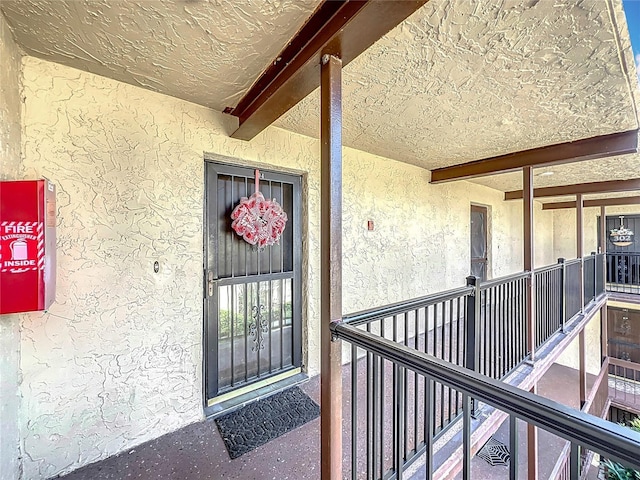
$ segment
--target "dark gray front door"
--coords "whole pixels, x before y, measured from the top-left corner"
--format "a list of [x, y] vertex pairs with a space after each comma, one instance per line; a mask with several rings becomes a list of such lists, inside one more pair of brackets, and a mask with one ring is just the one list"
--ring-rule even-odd
[[205, 288], [206, 395], [209, 399], [299, 367], [302, 355], [301, 300], [301, 178], [297, 176], [261, 170], [260, 190], [265, 198], [277, 200], [287, 214], [288, 222], [278, 245], [267, 247], [261, 250], [247, 243], [232, 230], [230, 215], [242, 197], [249, 197], [254, 191], [254, 169], [206, 162]]
[[487, 264], [488, 260], [487, 255], [487, 208], [478, 206], [472, 205], [470, 219], [470, 244], [471, 262], [470, 271], [471, 275], [477, 276], [482, 280], [486, 280], [487, 276]]

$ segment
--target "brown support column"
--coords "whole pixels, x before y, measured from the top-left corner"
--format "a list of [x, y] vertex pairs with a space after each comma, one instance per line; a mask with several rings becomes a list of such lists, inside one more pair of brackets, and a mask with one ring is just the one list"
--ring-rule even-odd
[[[604, 205], [600, 207], [600, 244], [601, 248], [600, 252], [606, 256], [607, 236], [606, 233], [606, 208]], [[606, 264], [606, 257], [605, 258], [605, 266]]]
[[576, 194], [576, 230], [577, 252], [577, 258], [583, 258], [583, 209], [584, 203], [582, 194]]
[[608, 355], [608, 318], [607, 301], [601, 308], [601, 349], [602, 361], [604, 362]]
[[587, 387], [586, 364], [586, 342], [585, 327], [579, 332], [579, 375], [580, 407], [581, 409], [586, 401], [587, 395]]
[[[527, 478], [529, 480], [538, 480], [538, 437], [537, 428], [528, 423], [527, 428], [528, 461]], [[537, 385], [534, 385], [529, 392], [537, 394]]]
[[530, 166], [523, 168], [523, 208], [524, 230], [524, 270], [532, 273], [527, 282], [526, 296], [528, 320], [527, 324], [528, 348], [530, 352], [530, 361], [534, 363], [535, 357], [535, 331], [535, 304], [534, 300], [535, 276], [533, 275], [534, 265], [534, 229], [533, 218], [534, 214], [533, 191], [533, 170]]
[[341, 367], [341, 343], [332, 341], [329, 326], [332, 321], [339, 321], [342, 317], [342, 251], [341, 247], [342, 231], [342, 147], [341, 60], [335, 56], [323, 55], [321, 70], [321, 278], [321, 478], [328, 480], [342, 480], [342, 390]]
[[[584, 257], [583, 246], [583, 211], [584, 203], [582, 194], [576, 194], [576, 241], [577, 257], [581, 259], [580, 266], [580, 299], [581, 311], [584, 311], [584, 270], [583, 255]], [[585, 329], [583, 328], [579, 334], [579, 380], [580, 402], [581, 409], [586, 399], [587, 394], [586, 389], [586, 352]]]
[[[530, 352], [530, 361], [533, 365], [535, 358], [536, 331], [535, 326], [535, 293], [534, 258], [534, 234], [533, 171], [532, 167], [524, 167], [523, 172], [523, 208], [524, 230], [524, 270], [532, 273], [527, 281], [526, 298], [528, 320], [527, 325], [528, 348]], [[528, 480], [538, 480], [538, 435], [536, 426], [528, 424], [527, 429]], [[534, 384], [531, 390], [532, 393], [537, 393], [537, 384]]]
[[584, 272], [583, 255], [584, 257], [583, 248], [583, 194], [576, 194], [576, 228], [577, 256], [580, 260], [580, 311], [584, 312]]
[[[606, 206], [601, 206], [600, 213], [600, 238], [601, 252], [603, 255], [603, 283], [606, 293], [607, 259], [607, 241], [606, 218]], [[603, 363], [608, 355], [608, 337], [607, 302], [605, 299], [605, 303], [601, 309], [601, 358]]]

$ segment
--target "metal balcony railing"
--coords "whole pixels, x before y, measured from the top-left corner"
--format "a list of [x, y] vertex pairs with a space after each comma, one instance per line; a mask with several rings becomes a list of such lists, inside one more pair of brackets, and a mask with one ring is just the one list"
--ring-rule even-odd
[[[570, 453], [567, 463], [571, 478], [577, 478], [581, 470], [581, 449], [588, 450], [640, 470], [640, 434], [600, 418], [530, 393], [494, 379], [347, 323], [337, 322], [331, 325], [332, 332], [339, 339], [351, 345], [354, 358], [364, 355], [371, 358], [380, 371], [386, 371], [391, 384], [389, 389], [379, 384], [367, 395], [371, 402], [363, 412], [354, 411], [352, 418], [351, 478], [401, 478], [407, 465], [417, 457], [416, 453], [425, 455], [425, 478], [433, 479], [433, 418], [431, 414], [434, 409], [433, 394], [440, 385], [460, 395], [462, 409], [462, 479], [471, 479], [471, 446], [472, 398], [510, 415], [510, 444], [512, 452], [517, 450], [518, 440], [515, 425], [518, 420], [537, 426], [570, 442]], [[411, 399], [412, 382], [423, 385], [419, 392], [427, 412], [419, 419], [406, 412], [416, 397]], [[416, 444], [411, 435], [413, 427], [428, 432], [423, 442]], [[374, 428], [386, 412], [391, 428]], [[517, 462], [510, 462], [510, 479], [517, 476]], [[362, 428], [357, 420], [366, 416], [366, 426]], [[360, 446], [365, 446], [366, 453], [362, 453]]]
[[[467, 386], [463, 389], [457, 388], [458, 384], [443, 380], [431, 370], [418, 369], [397, 360], [394, 354], [411, 352], [423, 367], [436, 368], [442, 363], [473, 374], [472, 381], [499, 381], [515, 370], [530, 355], [527, 330], [528, 316], [526, 289], [533, 273], [524, 272], [481, 283], [474, 277], [469, 277], [467, 286], [436, 294], [345, 316], [342, 322], [332, 325], [334, 334], [351, 345], [350, 405], [352, 410], [351, 443], [353, 478], [362, 478], [354, 472], [367, 472], [365, 478], [391, 478], [424, 453], [433, 458], [432, 445], [461, 419], [465, 422], [465, 410], [473, 409], [470, 398], [485, 399]], [[582, 259], [560, 262], [535, 271], [535, 322], [536, 348], [546, 342], [582, 310], [581, 290], [587, 305], [603, 294], [604, 279], [598, 282], [596, 275], [602, 275], [604, 260], [603, 255], [593, 255], [584, 260], [592, 267], [582, 268]], [[521, 412], [502, 409], [528, 421], [533, 421]]]

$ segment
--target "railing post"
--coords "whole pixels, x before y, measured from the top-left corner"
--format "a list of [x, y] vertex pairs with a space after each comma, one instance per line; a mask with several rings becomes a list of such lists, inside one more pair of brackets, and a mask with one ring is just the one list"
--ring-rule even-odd
[[580, 270], [579, 279], [579, 284], [580, 288], [579, 292], [580, 300], [580, 306], [579, 313], [584, 313], [584, 273], [585, 269], [584, 268], [585, 264], [584, 257], [579, 257], [579, 272]]
[[[474, 291], [466, 297], [466, 326], [465, 324], [466, 331], [465, 340], [466, 338], [465, 351], [465, 368], [479, 373], [479, 345], [478, 326], [481, 314], [480, 309], [480, 279], [475, 276], [467, 276], [467, 286], [474, 286]], [[475, 399], [471, 398], [471, 415], [475, 416]]]
[[463, 470], [462, 472], [463, 480], [471, 480], [471, 462], [472, 458], [471, 445], [472, 436], [471, 427], [471, 419], [473, 416], [473, 401], [468, 395], [463, 393], [462, 397], [463, 407]]
[[581, 472], [580, 471], [580, 454], [579, 445], [572, 442], [570, 452], [570, 480], [579, 480]]
[[[396, 400], [394, 416], [394, 464], [394, 469], [396, 474], [396, 478], [403, 479], [404, 457], [404, 436], [406, 428], [404, 413], [405, 408], [404, 385], [404, 372], [394, 363], [395, 386], [394, 384]], [[355, 462], [352, 468], [356, 468]], [[355, 438], [351, 440], [356, 441]]]
[[514, 414], [510, 414], [509, 419], [509, 440], [510, 458], [514, 460], [509, 462], [509, 476], [510, 480], [518, 480], [518, 469], [519, 463], [518, 459], [519, 455], [519, 444], [518, 437], [517, 418]]
[[601, 307], [601, 357], [603, 362], [608, 356], [608, 323], [607, 302]]
[[586, 349], [586, 341], [585, 326], [580, 331], [578, 335], [579, 342], [579, 386], [580, 406], [581, 410], [586, 402], [587, 394]]
[[609, 268], [608, 256], [608, 252], [603, 252], [603, 274], [602, 272], [603, 278], [603, 293], [606, 293], [607, 289], [608, 268]]
[[595, 302], [595, 300], [597, 296], [597, 270], [596, 265], [597, 261], [596, 252], [590, 252], [593, 257], [593, 267], [594, 271], [593, 280], [593, 299]]
[[603, 256], [602, 263], [603, 289], [603, 293], [607, 292], [606, 291], [607, 267], [607, 243], [606, 220], [606, 207], [601, 205], [600, 212], [600, 250]]
[[[539, 476], [539, 467], [538, 432], [537, 427], [529, 422], [527, 425], [527, 480], [538, 480]], [[530, 392], [534, 394], [538, 394], [537, 386], [535, 382]]]
[[566, 314], [566, 267], [565, 258], [558, 258], [558, 263], [561, 264], [561, 286], [560, 305], [561, 313], [560, 311], [561, 325], [561, 331], [565, 334]]

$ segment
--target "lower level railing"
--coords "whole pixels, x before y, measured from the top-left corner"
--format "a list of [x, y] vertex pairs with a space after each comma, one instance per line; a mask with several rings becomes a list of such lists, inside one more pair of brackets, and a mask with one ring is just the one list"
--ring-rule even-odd
[[640, 412], [640, 364], [609, 357], [609, 395], [611, 402], [619, 406], [625, 407], [633, 411]]
[[[610, 406], [608, 380], [609, 362], [608, 357], [603, 364], [600, 372], [595, 380], [590, 393], [580, 411], [602, 418], [607, 418], [608, 411]], [[569, 480], [572, 478], [570, 469], [571, 461], [571, 442], [567, 441], [553, 470], [549, 477], [552, 480]], [[587, 477], [594, 452], [590, 450], [581, 448], [580, 453], [580, 466], [577, 472], [573, 472], [578, 478], [583, 479]]]
[[640, 294], [640, 253], [606, 253], [606, 272], [607, 290], [614, 292], [636, 294]]
[[625, 360], [636, 364], [640, 364], [640, 345], [634, 342], [632, 337], [631, 341], [626, 341], [619, 338], [608, 338], [608, 356], [616, 359]]
[[[570, 442], [568, 468], [571, 478], [577, 478], [581, 468], [580, 449], [586, 449], [640, 470], [640, 435], [631, 430], [527, 392], [407, 345], [401, 332], [396, 330], [396, 341], [372, 332], [370, 327], [360, 327], [353, 323], [337, 322], [330, 325], [334, 337], [350, 345], [354, 367], [351, 374], [352, 406], [352, 418], [349, 433], [351, 437], [351, 467], [346, 476], [355, 479], [401, 478], [408, 464], [424, 455], [425, 478], [433, 479], [433, 450], [436, 427], [432, 413], [442, 408], [443, 400], [451, 408], [451, 399], [455, 398], [462, 415], [462, 476], [464, 480], [471, 478], [472, 415], [472, 398], [509, 415], [511, 427], [510, 443], [513, 451], [517, 450], [518, 440], [515, 426], [518, 419], [546, 430]], [[365, 392], [366, 403], [358, 403], [358, 379], [363, 376], [371, 387]], [[517, 478], [518, 462], [510, 462], [510, 478]], [[439, 405], [436, 392], [440, 388], [449, 390], [449, 396], [441, 396]], [[358, 359], [371, 359], [361, 367]], [[405, 332], [412, 332], [408, 321]], [[407, 393], [413, 390], [416, 394], [412, 396]]]

